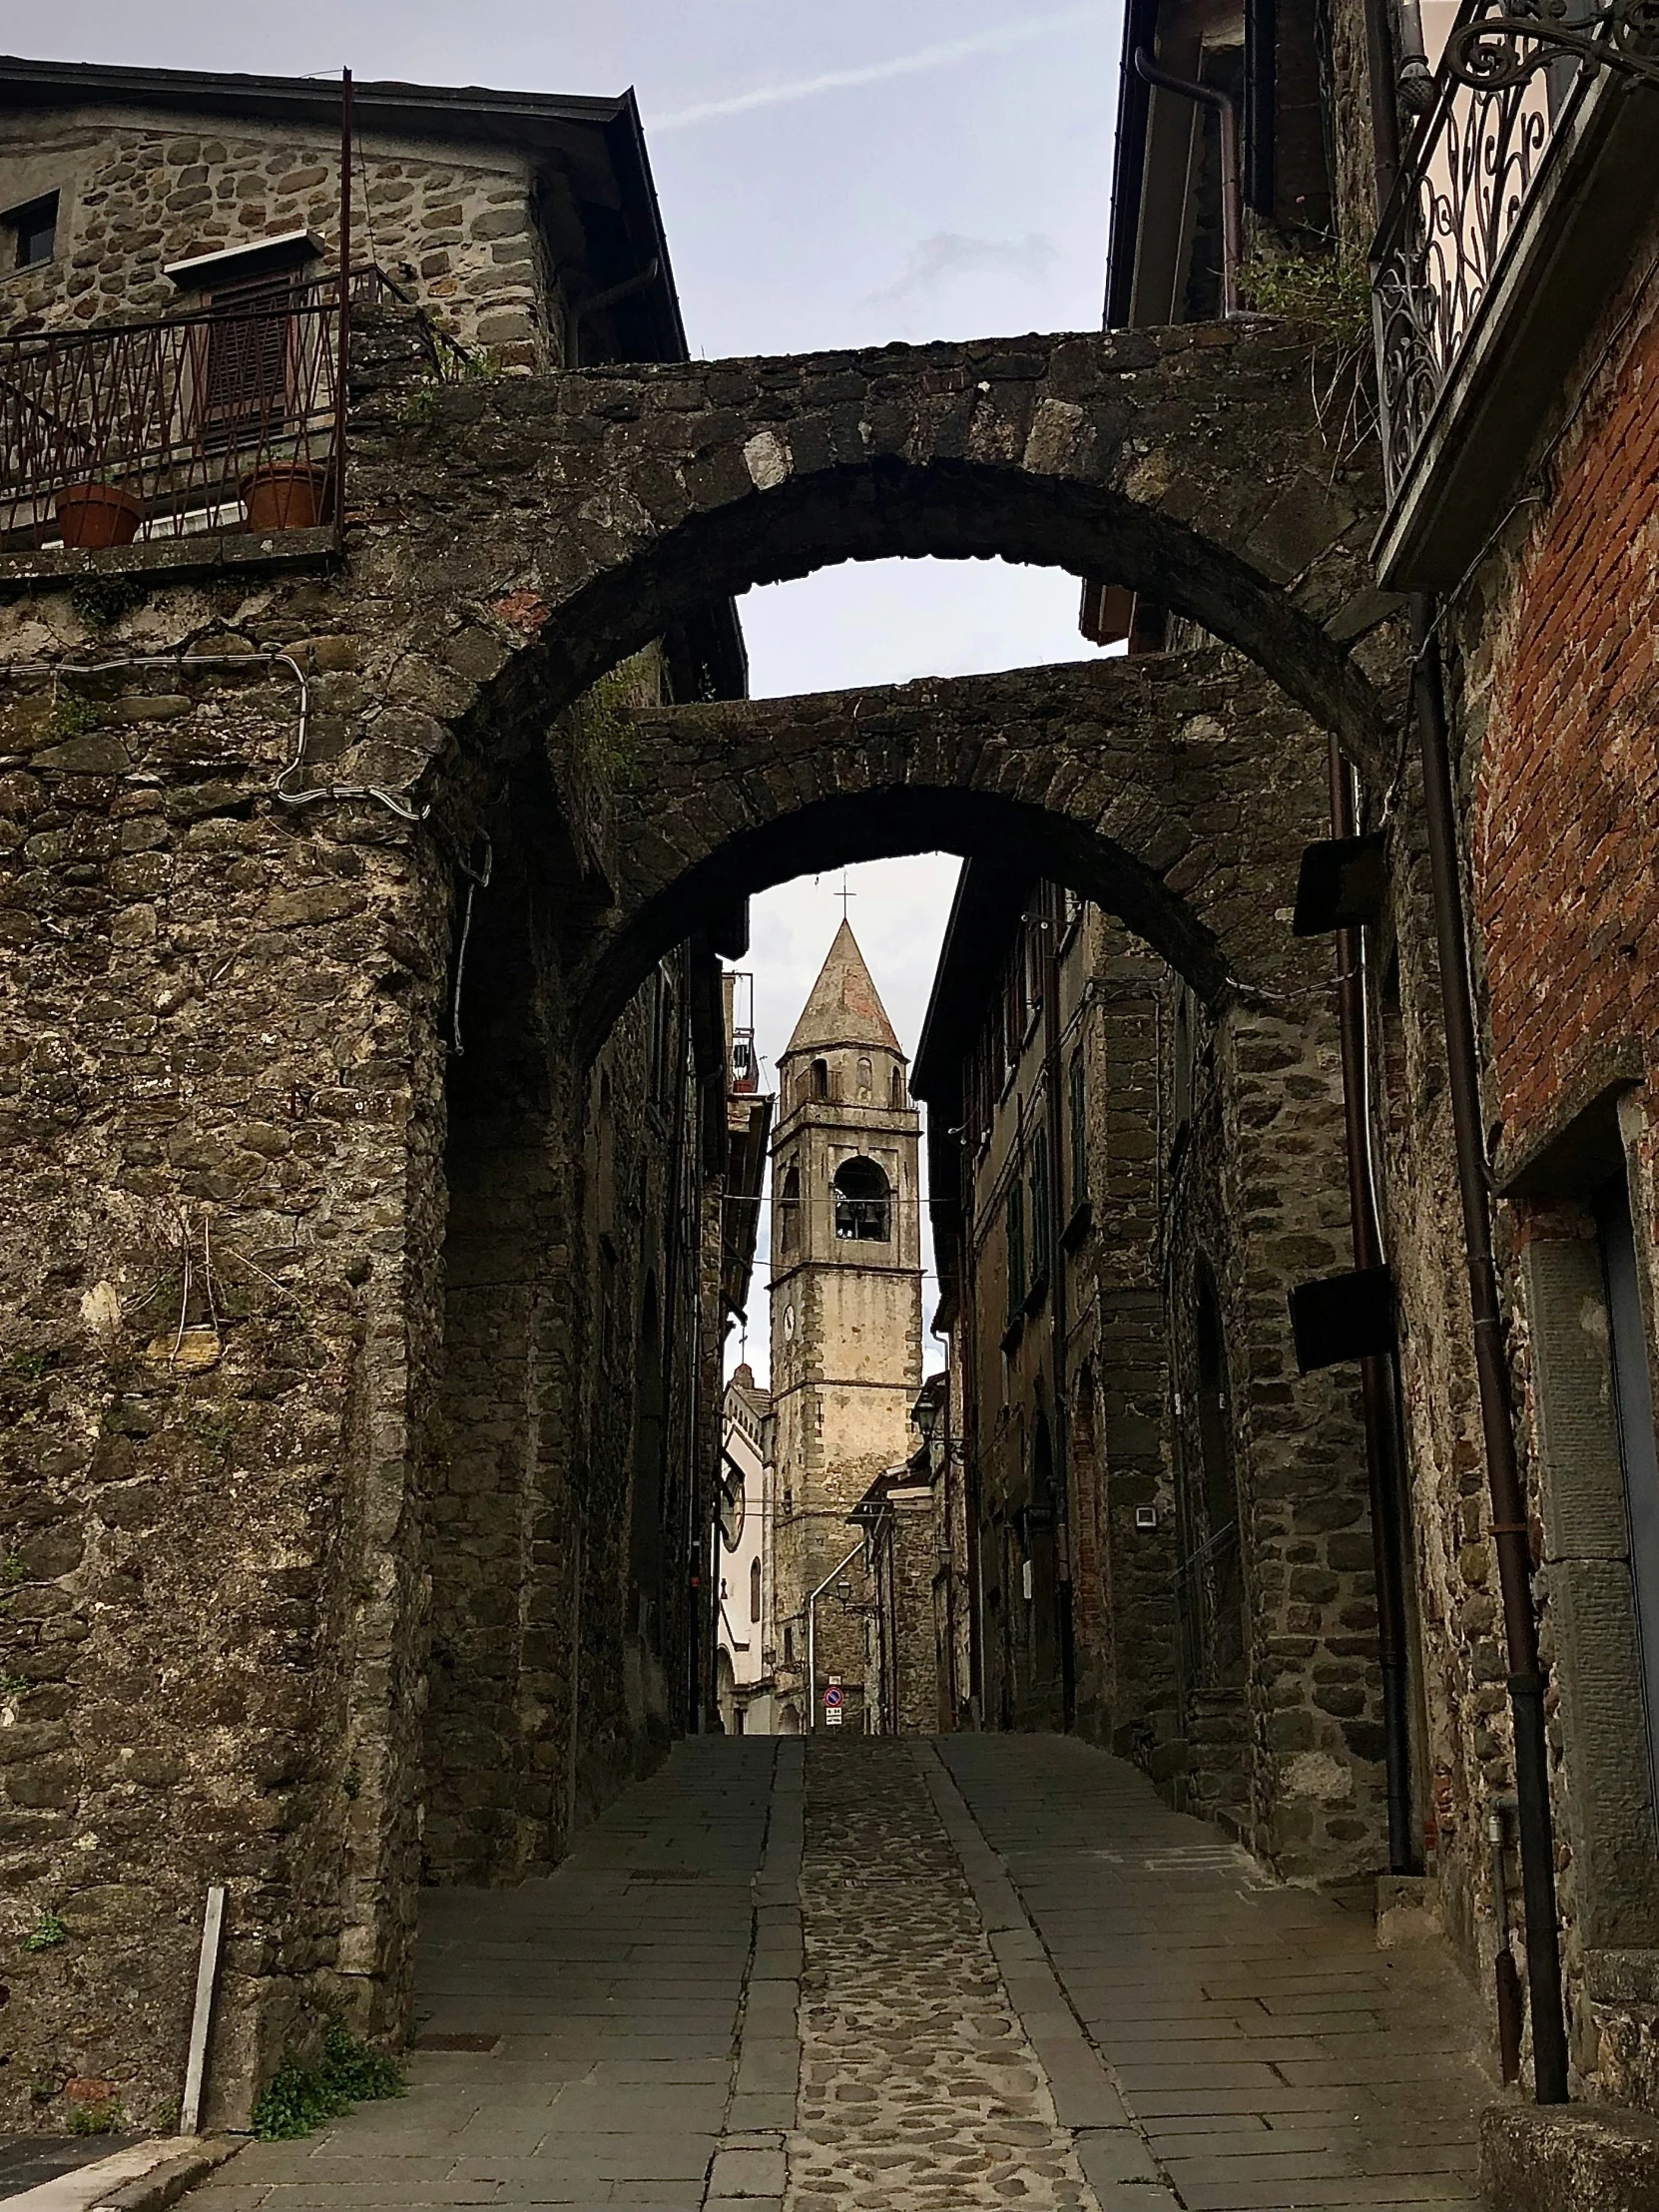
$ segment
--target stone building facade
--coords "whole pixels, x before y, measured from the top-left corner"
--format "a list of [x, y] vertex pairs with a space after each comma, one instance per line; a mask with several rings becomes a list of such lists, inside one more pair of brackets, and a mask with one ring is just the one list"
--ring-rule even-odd
[[[1219, 1818], [1286, 1874], [1333, 1881], [1373, 1869], [1382, 1848], [1379, 1694], [1363, 1442], [1350, 1389], [1304, 1381], [1288, 1419], [1289, 1323], [1282, 1292], [1287, 1263], [1315, 1271], [1339, 1264], [1341, 1181], [1327, 1020], [1211, 1019], [1179, 977], [1091, 902], [1019, 870], [974, 860], [963, 872], [915, 1071], [928, 1111], [931, 1198], [942, 1288], [938, 1319], [962, 1379], [962, 1423], [987, 1725], [1076, 1729], [1140, 1762], [1183, 1804]], [[1280, 799], [1286, 835], [1316, 831], [1324, 795], [1318, 778], [1294, 779], [1289, 763]]]
[[817, 1726], [832, 1677], [842, 1690], [841, 1726], [860, 1731], [876, 1722], [866, 1702], [864, 1611], [872, 1601], [852, 1513], [873, 1477], [909, 1453], [911, 1409], [921, 1381], [919, 1118], [910, 1100], [906, 1060], [848, 924], [843, 919], [779, 1063], [779, 1116], [772, 1161], [771, 1358], [776, 1512], [773, 1525], [777, 1699], [781, 1729]]
[[[203, 75], [12, 60], [0, 96], [0, 227], [13, 241], [0, 280], [0, 321], [9, 333], [166, 316], [202, 303], [227, 284], [282, 270], [331, 279], [341, 220], [341, 90], [318, 80]], [[504, 367], [553, 367], [609, 357], [655, 357], [685, 345], [633, 100], [590, 100], [366, 83], [353, 87], [353, 258], [379, 267], [442, 327]]]
[[772, 1527], [775, 1486], [771, 1393], [757, 1385], [750, 1366], [741, 1363], [727, 1383], [724, 1400], [721, 1483], [711, 1550], [717, 1607], [717, 1699], [722, 1727], [729, 1734], [774, 1734], [772, 1619], [775, 1611]]

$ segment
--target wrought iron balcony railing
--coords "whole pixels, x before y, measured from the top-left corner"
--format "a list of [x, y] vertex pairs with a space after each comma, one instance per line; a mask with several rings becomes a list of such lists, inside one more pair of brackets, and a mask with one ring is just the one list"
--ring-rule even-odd
[[1659, 19], [1654, 0], [1464, 0], [1433, 81], [1431, 102], [1414, 131], [1373, 254], [1373, 288], [1386, 490], [1391, 500], [1402, 483], [1501, 273], [1506, 252], [1545, 177], [1551, 147], [1601, 70], [1648, 78], [1655, 67], [1645, 50]]
[[[18, 551], [64, 544], [89, 546], [323, 523], [334, 513], [339, 429], [340, 285], [332, 275], [310, 284], [284, 280], [226, 297], [206, 308], [157, 321], [43, 331], [0, 337], [0, 550]], [[367, 306], [408, 299], [380, 271], [353, 270], [349, 304]]]

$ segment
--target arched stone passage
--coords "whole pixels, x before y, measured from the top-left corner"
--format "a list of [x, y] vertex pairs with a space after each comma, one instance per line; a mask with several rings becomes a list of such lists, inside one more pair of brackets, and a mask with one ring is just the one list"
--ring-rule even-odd
[[1118, 914], [1218, 1009], [1235, 990], [1272, 990], [1293, 948], [1282, 914], [1293, 898], [1299, 850], [1320, 830], [1325, 801], [1325, 748], [1313, 723], [1240, 657], [1216, 649], [779, 700], [729, 703], [635, 714], [633, 779], [615, 796], [608, 839], [615, 901], [584, 963], [580, 1028], [591, 1047], [667, 948], [729, 915], [737, 899], [795, 875], [861, 859], [926, 849], [1018, 856]]
[[[384, 580], [389, 607], [435, 593], [431, 623], [394, 624], [386, 664], [393, 698], [430, 704], [474, 762], [531, 738], [608, 667], [722, 596], [839, 562], [899, 555], [1001, 558], [1133, 582], [1250, 657], [1366, 767], [1383, 762], [1382, 719], [1376, 693], [1341, 641], [1363, 627], [1376, 598], [1364, 560], [1375, 506], [1368, 477], [1336, 469], [1310, 397], [1306, 341], [1267, 320], [1159, 331], [1072, 335], [774, 359], [602, 369], [547, 379], [501, 379], [437, 392], [414, 424], [397, 398], [400, 363], [384, 366], [379, 391], [358, 408], [353, 461], [364, 515], [397, 517]], [[427, 768], [445, 735], [428, 724]]]

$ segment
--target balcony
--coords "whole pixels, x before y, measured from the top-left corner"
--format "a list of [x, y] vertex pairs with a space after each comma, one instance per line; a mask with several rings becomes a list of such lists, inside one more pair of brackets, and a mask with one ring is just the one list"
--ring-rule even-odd
[[[0, 568], [13, 572], [78, 565], [74, 555], [130, 547], [120, 566], [184, 565], [194, 553], [221, 554], [231, 540], [297, 543], [288, 533], [331, 536], [338, 506], [343, 398], [339, 382], [342, 300], [334, 275], [313, 283], [266, 286], [166, 320], [0, 336]], [[413, 304], [380, 270], [354, 270], [344, 312]], [[436, 374], [453, 373], [462, 360], [458, 349], [428, 328]]]
[[[1592, 13], [1570, 0], [1554, 15], [1544, 0], [1462, 0], [1374, 249], [1372, 271], [1387, 513], [1375, 553], [1383, 582], [1396, 589], [1456, 587], [1514, 504], [1522, 475], [1578, 353], [1624, 274], [1636, 238], [1632, 210], [1650, 205], [1659, 186], [1659, 100], [1634, 74], [1647, 55], [1620, 4]], [[1530, 9], [1544, 38], [1517, 26]]]

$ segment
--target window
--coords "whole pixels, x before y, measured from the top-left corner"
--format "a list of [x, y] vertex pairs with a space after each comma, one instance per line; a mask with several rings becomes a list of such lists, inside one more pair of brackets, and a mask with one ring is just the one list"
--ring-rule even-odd
[[32, 267], [52, 261], [55, 251], [60, 197], [55, 193], [6, 214], [0, 221], [11, 234], [13, 243], [11, 262], [16, 269]]
[[677, 1039], [677, 1012], [675, 986], [666, 965], [660, 965], [653, 975], [650, 1044], [650, 1085], [652, 1098], [659, 1104], [668, 1103]]
[[830, 1098], [829, 1070], [827, 1061], [821, 1058], [812, 1061], [810, 1075], [810, 1095], [814, 1100], [825, 1101]]
[[890, 1238], [890, 1196], [888, 1182], [881, 1168], [872, 1160], [860, 1157], [845, 1161], [834, 1176], [834, 1218], [836, 1238], [843, 1240], [885, 1242]]
[[1052, 1223], [1049, 1176], [1049, 1147], [1047, 1133], [1039, 1130], [1032, 1139], [1029, 1177], [1030, 1189], [1031, 1261], [1033, 1283], [1040, 1283], [1048, 1275], [1052, 1253]]
[[786, 1623], [784, 1630], [784, 1665], [793, 1667], [796, 1660], [794, 1627], [792, 1623]]
[[1086, 1073], [1083, 1053], [1080, 1049], [1071, 1060], [1068, 1076], [1070, 1157], [1070, 1201], [1073, 1212], [1088, 1200], [1088, 1147]]
[[1659, 1454], [1656, 1445], [1648, 1350], [1627, 1178], [1622, 1174], [1597, 1195], [1595, 1219], [1607, 1300], [1608, 1338], [1618, 1447], [1630, 1536], [1630, 1555], [1651, 1767], [1659, 1740]]
[[1024, 1209], [1024, 1190], [1022, 1182], [1016, 1177], [1009, 1186], [1004, 1203], [1004, 1219], [1007, 1271], [1007, 1314], [1010, 1321], [1021, 1311], [1026, 1293]]
[[856, 1065], [856, 1095], [859, 1100], [871, 1100], [873, 1083], [872, 1060], [867, 1056], [859, 1056]]
[[905, 1078], [902, 1069], [894, 1067], [891, 1073], [889, 1090], [891, 1107], [895, 1109], [902, 1109], [906, 1104]]
[[779, 1227], [779, 1244], [781, 1252], [786, 1255], [794, 1254], [800, 1246], [800, 1192], [801, 1184], [799, 1166], [792, 1162], [786, 1170], [780, 1194]]
[[750, 1571], [750, 1618], [752, 1623], [758, 1623], [762, 1617], [762, 1565], [758, 1557], [752, 1561]]

